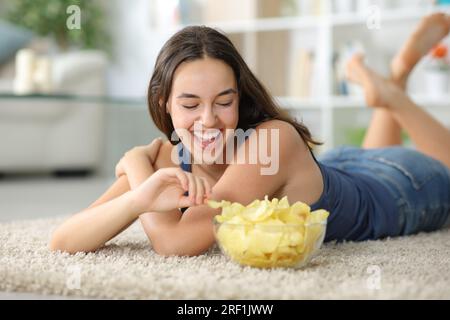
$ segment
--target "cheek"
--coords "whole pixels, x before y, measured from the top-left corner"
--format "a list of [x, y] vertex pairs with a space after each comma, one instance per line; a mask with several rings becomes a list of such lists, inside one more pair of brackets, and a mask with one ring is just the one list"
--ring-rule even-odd
[[172, 121], [175, 128], [180, 128], [189, 129], [191, 126], [194, 119], [194, 118], [191, 112], [181, 110], [180, 108], [172, 109], [174, 110], [172, 114]]
[[237, 124], [239, 119], [238, 108], [236, 107], [230, 107], [232, 108], [224, 109], [221, 115], [221, 118], [223, 122], [228, 126], [226, 127], [235, 127]]

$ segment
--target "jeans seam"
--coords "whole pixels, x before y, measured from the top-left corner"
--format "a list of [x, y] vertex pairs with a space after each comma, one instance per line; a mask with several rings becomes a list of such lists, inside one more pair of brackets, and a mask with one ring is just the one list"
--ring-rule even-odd
[[416, 179], [404, 166], [381, 157], [369, 157], [369, 159], [375, 160], [398, 169], [400, 171], [411, 180], [413, 186], [416, 190], [420, 190], [422, 186], [435, 177], [437, 173], [435, 172], [427, 177], [426, 179], [419, 184]]

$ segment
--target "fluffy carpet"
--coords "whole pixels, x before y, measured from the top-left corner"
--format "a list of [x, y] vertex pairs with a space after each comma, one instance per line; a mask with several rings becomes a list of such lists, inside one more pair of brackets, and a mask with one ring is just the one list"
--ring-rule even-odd
[[263, 270], [240, 266], [229, 261], [214, 248], [204, 255], [196, 257], [161, 257], [154, 253], [140, 225], [136, 223], [95, 253], [70, 255], [65, 253], [52, 253], [46, 247], [52, 231], [64, 218], [60, 218], [19, 221], [0, 224], [0, 291], [28, 292], [57, 295], [114, 299], [450, 299], [450, 229], [404, 237], [357, 243], [325, 244], [316, 258], [305, 268], [300, 270], [284, 269]]

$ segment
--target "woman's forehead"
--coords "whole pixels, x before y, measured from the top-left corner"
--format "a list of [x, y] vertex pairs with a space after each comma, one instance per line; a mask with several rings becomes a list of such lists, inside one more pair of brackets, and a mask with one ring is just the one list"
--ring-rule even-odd
[[204, 93], [217, 94], [222, 91], [229, 88], [235, 89], [235, 79], [233, 71], [227, 64], [220, 60], [214, 59], [201, 59], [189, 62], [185, 62], [179, 65], [174, 75], [173, 84], [173, 90], [177, 92], [182, 91], [186, 93], [197, 94]]

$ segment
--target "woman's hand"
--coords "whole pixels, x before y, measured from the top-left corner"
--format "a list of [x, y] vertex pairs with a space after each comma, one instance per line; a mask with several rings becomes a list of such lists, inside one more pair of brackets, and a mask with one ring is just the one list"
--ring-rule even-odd
[[[210, 197], [212, 190], [206, 179], [196, 176], [177, 167], [163, 168], [157, 171], [133, 191], [134, 200], [139, 212], [162, 212], [180, 208], [204, 204], [209, 196]], [[189, 192], [189, 196], [183, 195], [187, 191]]]
[[115, 168], [115, 172], [116, 178], [128, 173], [129, 171], [149, 164], [152, 165], [155, 161], [162, 143], [162, 138], [155, 138], [151, 143], [147, 145], [139, 146], [133, 148], [125, 153], [118, 163]]

